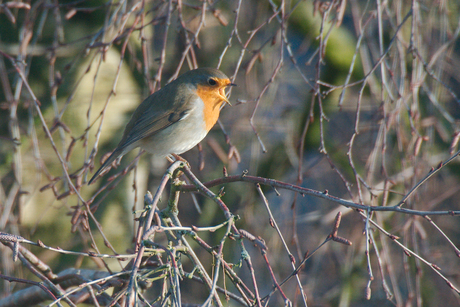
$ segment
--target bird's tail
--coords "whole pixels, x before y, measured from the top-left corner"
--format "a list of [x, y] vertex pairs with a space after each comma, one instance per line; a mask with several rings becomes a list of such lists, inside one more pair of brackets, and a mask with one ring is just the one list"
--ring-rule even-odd
[[102, 165], [96, 172], [89, 181], [87, 185], [91, 185], [100, 174], [108, 168], [108, 166], [112, 164], [118, 157], [122, 155], [122, 153], [120, 150], [116, 150], [112, 152], [112, 153], [105, 161]]

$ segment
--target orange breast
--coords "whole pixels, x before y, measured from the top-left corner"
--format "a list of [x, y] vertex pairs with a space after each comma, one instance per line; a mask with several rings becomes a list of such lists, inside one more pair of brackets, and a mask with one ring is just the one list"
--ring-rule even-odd
[[204, 103], [203, 114], [207, 132], [214, 126], [218, 119], [220, 110], [220, 106], [222, 105], [223, 101], [219, 96], [218, 89], [209, 89], [209, 87], [199, 85], [197, 89], [197, 93]]

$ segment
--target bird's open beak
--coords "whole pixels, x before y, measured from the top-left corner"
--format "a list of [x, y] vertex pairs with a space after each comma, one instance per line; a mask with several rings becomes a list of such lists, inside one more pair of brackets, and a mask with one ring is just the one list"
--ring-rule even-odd
[[229, 83], [219, 89], [219, 93], [221, 98], [226, 102], [224, 103], [230, 104], [228, 105], [232, 106], [228, 99], [227, 98], [225, 92], [225, 88], [229, 86], [237, 86], [237, 85], [233, 83]]

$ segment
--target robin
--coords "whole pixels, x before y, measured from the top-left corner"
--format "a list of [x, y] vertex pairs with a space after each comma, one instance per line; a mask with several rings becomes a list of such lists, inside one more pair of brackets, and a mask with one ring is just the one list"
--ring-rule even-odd
[[149, 96], [138, 106], [124, 130], [123, 137], [113, 152], [92, 177], [88, 184], [92, 183], [109, 165], [119, 157], [124, 155], [133, 149], [139, 147], [157, 156], [166, 156], [172, 154], [181, 154], [196, 146], [207, 134], [217, 121], [223, 103], [229, 103], [225, 94], [225, 87], [230, 86], [235, 86], [226, 75], [217, 69], [209, 68], [199, 68], [185, 73], [158, 91]]

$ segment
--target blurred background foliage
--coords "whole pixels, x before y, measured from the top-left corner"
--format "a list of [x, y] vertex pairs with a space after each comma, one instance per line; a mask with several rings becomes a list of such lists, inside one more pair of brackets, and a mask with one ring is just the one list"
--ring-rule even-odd
[[[70, 223], [77, 209], [86, 210], [65, 179], [63, 164], [84, 201], [91, 201], [94, 213], [114, 251], [123, 254], [133, 250], [136, 226], [134, 210], [141, 210], [146, 190], [155, 191], [168, 163], [145, 154], [136, 163], [137, 167], [125, 175], [123, 171], [136, 157], [137, 151], [124, 156], [120, 166], [90, 186], [85, 185], [103, 156], [115, 148], [131, 113], [143, 99], [178, 75], [194, 67], [217, 66], [239, 86], [232, 89], [230, 100], [234, 106], [222, 109], [220, 120], [201, 145], [183, 155], [202, 182], [222, 177], [224, 165], [231, 176], [246, 173], [295, 184], [367, 205], [395, 206], [428, 172], [457, 151], [460, 110], [460, 18], [458, 1], [358, 1], [153, 1], [69, 1], [43, 0], [0, 3], [0, 230], [67, 250], [112, 253], [90, 218], [88, 232], [83, 223]], [[353, 210], [321, 199], [263, 187], [272, 211], [298, 264], [306, 252], [314, 250], [330, 232], [337, 212], [344, 212], [339, 234], [353, 242], [352, 247], [329, 242], [307, 261], [299, 275], [310, 306], [435, 306], [441, 297], [446, 306], [460, 305], [458, 295], [427, 266], [411, 256], [374, 228], [370, 260], [375, 280], [371, 284], [372, 296], [366, 300], [365, 289], [369, 282], [366, 255], [365, 219]], [[420, 256], [440, 266], [451, 282], [459, 287], [458, 256], [439, 230], [419, 216], [381, 211], [372, 219]], [[226, 184], [223, 200], [232, 212], [240, 216], [236, 226], [266, 240], [269, 260], [279, 282], [293, 272], [289, 258], [269, 221], [266, 210], [254, 186], [247, 183]], [[458, 210], [459, 162], [455, 160], [419, 188], [403, 206], [417, 210]], [[224, 216], [212, 200], [183, 193], [179, 203], [179, 217], [183, 225], [209, 226], [224, 222]], [[29, 249], [56, 272], [73, 267], [105, 270], [99, 259], [64, 255], [34, 247]], [[262, 297], [274, 286], [260, 251], [249, 243], [245, 245], [252, 259]], [[1, 247], [1, 274], [36, 280], [19, 262], [13, 263], [10, 248]], [[431, 217], [455, 246], [460, 246], [460, 230], [457, 216]], [[200, 303], [208, 296], [205, 287], [192, 281], [183, 281], [183, 302]], [[38, 101], [53, 142], [47, 136], [31, 95], [16, 71], [20, 68]], [[242, 256], [238, 245], [230, 241], [223, 252], [227, 261], [237, 263]], [[295, 305], [302, 306], [294, 278], [282, 288]], [[0, 286], [4, 298], [27, 285], [3, 281]], [[211, 246], [219, 244], [223, 231], [199, 234]], [[195, 246], [199, 256], [211, 271], [212, 256]], [[248, 285], [252, 283], [246, 266], [235, 270]], [[277, 293], [268, 305], [281, 306], [284, 300]], [[106, 260], [112, 271], [122, 270], [118, 261]], [[169, 194], [164, 193], [160, 209], [164, 207]], [[235, 147], [240, 158], [227, 154]], [[184, 261], [184, 267], [191, 272], [191, 264]], [[110, 178], [114, 174], [123, 174], [110, 182]], [[388, 285], [388, 291], [383, 290], [383, 279]], [[60, 163], [56, 150], [65, 162]]]

